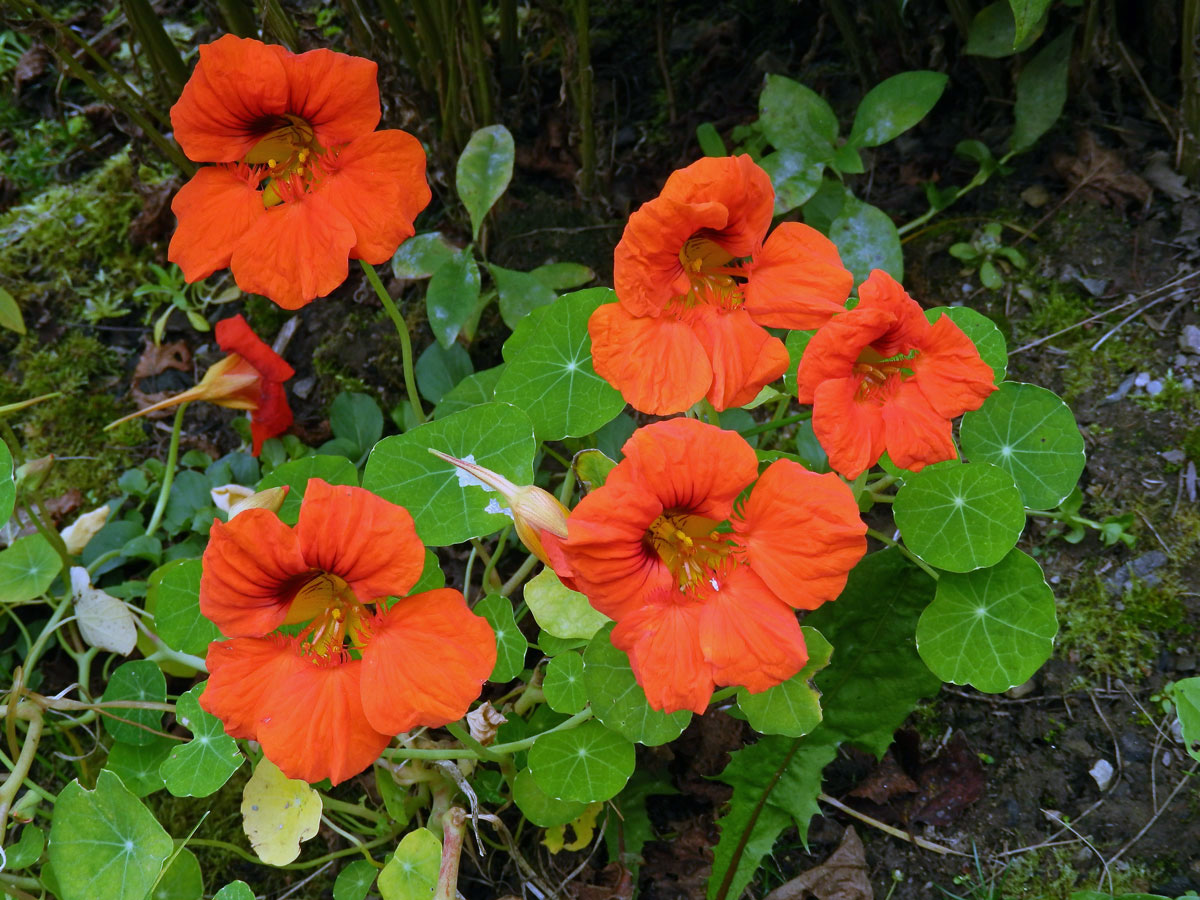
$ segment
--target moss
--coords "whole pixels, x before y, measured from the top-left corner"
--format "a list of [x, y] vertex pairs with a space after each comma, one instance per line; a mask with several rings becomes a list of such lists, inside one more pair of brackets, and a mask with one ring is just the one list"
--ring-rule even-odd
[[[997, 896], [1009, 900], [1068, 900], [1075, 891], [1097, 888], [1098, 873], [1090, 871], [1090, 864], [1082, 871], [1074, 861], [1080, 845], [1047, 848], [1020, 855], [1004, 869], [997, 880]], [[1130, 863], [1111, 867], [1108, 871], [1111, 880], [1104, 878], [1103, 888], [1116, 896], [1128, 893], [1145, 892], [1161, 873], [1159, 864]]]

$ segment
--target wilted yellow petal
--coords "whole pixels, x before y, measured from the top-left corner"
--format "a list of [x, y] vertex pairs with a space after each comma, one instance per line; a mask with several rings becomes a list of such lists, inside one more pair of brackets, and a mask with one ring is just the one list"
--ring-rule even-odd
[[82, 515], [71, 524], [62, 530], [61, 536], [66, 546], [67, 552], [72, 555], [77, 555], [81, 553], [93, 537], [99, 532], [106, 522], [110, 511], [107, 505], [98, 508]]

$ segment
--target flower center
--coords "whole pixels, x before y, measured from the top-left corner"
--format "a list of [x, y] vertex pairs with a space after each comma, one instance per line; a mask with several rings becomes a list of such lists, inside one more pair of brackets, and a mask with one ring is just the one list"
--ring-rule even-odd
[[679, 254], [680, 263], [689, 283], [688, 292], [672, 299], [672, 303], [685, 310], [701, 304], [712, 305], [728, 310], [738, 309], [743, 301], [741, 282], [736, 279], [743, 277], [740, 265], [735, 264], [735, 258], [713, 241], [699, 235], [694, 235], [684, 245]]
[[321, 163], [325, 150], [316, 140], [311, 125], [297, 116], [285, 115], [248, 153], [243, 162], [252, 166], [264, 166], [262, 176], [269, 179], [263, 190], [263, 202], [266, 207], [274, 206], [309, 190], [323, 173]]
[[867, 347], [860, 355], [853, 367], [854, 375], [861, 378], [857, 394], [857, 400], [870, 399], [883, 391], [891, 381], [893, 384], [895, 379], [902, 379], [912, 374], [912, 369], [905, 364], [918, 354], [915, 349], [907, 353], [885, 358], [871, 347]]
[[720, 523], [711, 519], [679, 513], [665, 513], [654, 520], [646, 532], [646, 540], [675, 577], [681, 591], [693, 590], [704, 581], [715, 581], [730, 555], [733, 547], [723, 534], [716, 530]]
[[313, 620], [300, 632], [300, 651], [315, 658], [326, 659], [336, 658], [345, 651], [345, 641], [348, 636], [352, 645], [361, 644], [366, 623], [369, 619], [369, 613], [344, 580], [337, 576], [324, 572], [316, 572], [297, 590], [284, 624], [293, 624], [307, 620]]

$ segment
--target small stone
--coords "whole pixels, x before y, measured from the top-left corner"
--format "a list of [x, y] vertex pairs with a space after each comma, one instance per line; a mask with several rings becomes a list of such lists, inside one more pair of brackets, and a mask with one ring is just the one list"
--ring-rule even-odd
[[1160, 453], [1160, 456], [1167, 462], [1175, 465], [1179, 465], [1186, 461], [1187, 457], [1185, 452], [1179, 449], [1174, 449]]
[[1118, 402], [1124, 398], [1134, 386], [1137, 375], [1131, 374], [1124, 379], [1115, 391], [1103, 398], [1101, 403], [1106, 404]]
[[1174, 368], [1185, 368], [1189, 363], [1189, 359], [1187, 355], [1180, 353], [1174, 359]]
[[1146, 384], [1145, 387], [1146, 393], [1150, 396], [1158, 396], [1163, 392], [1164, 388], [1163, 382], [1157, 379], [1153, 379]]
[[1030, 206], [1036, 209], [1043, 207], [1049, 201], [1050, 197], [1049, 193], [1043, 186], [1035, 184], [1022, 191], [1020, 195], [1022, 200]]
[[1179, 338], [1179, 343], [1182, 349], [1192, 354], [1200, 355], [1200, 328], [1195, 325], [1190, 324], [1185, 325]]
[[1168, 750], [1163, 752], [1161, 759], [1161, 764], [1165, 767], [1170, 767], [1174, 760], [1174, 754]]
[[1096, 781], [1098, 788], [1102, 791], [1106, 790], [1112, 783], [1114, 775], [1114, 770], [1112, 765], [1106, 760], [1100, 758], [1092, 767], [1089, 771], [1089, 775]]
[[1151, 380], [1149, 373], [1141, 372], [1135, 375], [1134, 386], [1140, 388], [1145, 388]]
[[293, 393], [298, 397], [302, 399], [306, 399], [312, 391], [316, 383], [316, 379], [312, 376], [308, 376], [297, 380], [292, 387]]
[[1190, 376], [1185, 376], [1180, 382], [1180, 388], [1186, 391], [1191, 391], [1195, 389], [1195, 380]]
[[1184, 653], [1177, 656], [1174, 662], [1174, 667], [1176, 671], [1183, 672], [1190, 672], [1196, 670], [1198, 665], [1198, 660], [1196, 654], [1192, 653]]
[[1005, 692], [1005, 696], [1014, 699], [1020, 699], [1032, 693], [1036, 687], [1035, 680], [1031, 678], [1027, 681], [1011, 688]]

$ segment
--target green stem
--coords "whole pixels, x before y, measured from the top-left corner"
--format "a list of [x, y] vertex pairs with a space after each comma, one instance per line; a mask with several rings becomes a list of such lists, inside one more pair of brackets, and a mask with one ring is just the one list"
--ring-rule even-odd
[[359, 259], [361, 266], [368, 280], [391, 319], [401, 341], [402, 361], [406, 392], [417, 423], [422, 425], [426, 419], [417, 394], [412, 345], [408, 327], [373, 266]]
[[[544, 736], [555, 732], [572, 729], [592, 718], [594, 714], [589, 707], [554, 727], [529, 738], [504, 744], [498, 744], [488, 748], [489, 752], [493, 754], [508, 755], [528, 749]], [[384, 751], [384, 756], [390, 759], [478, 759], [479, 755], [475, 751], [468, 748], [425, 749], [421, 748], [395, 748]]]
[[322, 793], [321, 797], [323, 809], [341, 812], [351, 816], [375, 822], [385, 822], [385, 817], [375, 811], [358, 804], [353, 804], [330, 797]]
[[174, 419], [163, 481], [157, 502], [145, 531], [146, 536], [152, 535], [160, 523], [168, 501], [170, 491], [174, 478], [183, 419], [184, 414], [189, 404], [185, 402], [179, 406]]
[[522, 584], [539, 562], [538, 558], [534, 554], [530, 554], [518, 569], [501, 587], [499, 593], [505, 597], [509, 597], [514, 590]]
[[489, 580], [492, 576], [498, 561], [506, 546], [506, 541], [513, 527], [512, 525], [507, 525], [502, 531], [497, 541], [496, 546], [487, 562], [483, 573], [481, 577], [481, 592], [486, 593]]
[[562, 455], [556, 451], [547, 444], [543, 442], [542, 447], [543, 451], [564, 466], [564, 468], [569, 470], [571, 467], [571, 462]]
[[888, 546], [895, 548], [904, 556], [936, 580], [940, 577], [939, 573], [901, 544], [873, 528], [867, 528], [867, 535], [876, 539]]
[[744, 437], [748, 437], [785, 427], [811, 418], [811, 409], [806, 411], [757, 425], [739, 432]]

